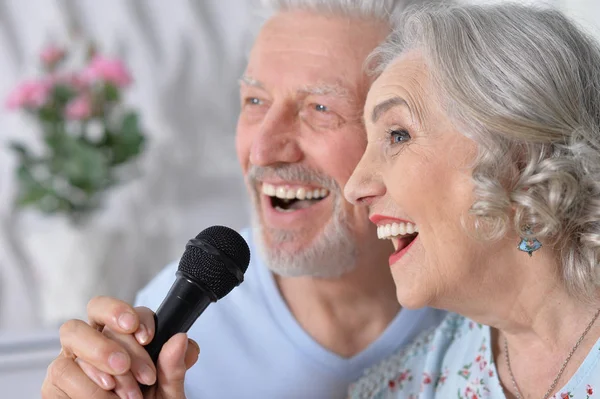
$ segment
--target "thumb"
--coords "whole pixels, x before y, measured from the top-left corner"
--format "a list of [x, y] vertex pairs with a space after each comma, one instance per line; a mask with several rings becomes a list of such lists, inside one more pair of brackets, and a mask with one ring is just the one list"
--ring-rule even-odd
[[194, 345], [189, 345], [186, 333], [179, 333], [170, 338], [163, 347], [159, 355], [157, 363], [157, 397], [163, 399], [185, 399], [184, 382], [185, 374], [187, 370], [192, 365], [186, 366], [186, 357], [189, 365], [190, 361], [190, 355], [186, 356], [186, 353], [191, 351], [196, 352], [195, 358], [197, 359], [197, 353]]

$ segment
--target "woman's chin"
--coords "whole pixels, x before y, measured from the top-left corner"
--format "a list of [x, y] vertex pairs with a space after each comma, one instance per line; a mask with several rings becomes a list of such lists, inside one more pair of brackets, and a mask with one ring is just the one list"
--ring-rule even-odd
[[403, 308], [410, 309], [414, 310], [429, 306], [430, 301], [426, 298], [413, 295], [408, 295], [404, 293], [400, 293], [397, 289], [397, 297], [398, 301]]

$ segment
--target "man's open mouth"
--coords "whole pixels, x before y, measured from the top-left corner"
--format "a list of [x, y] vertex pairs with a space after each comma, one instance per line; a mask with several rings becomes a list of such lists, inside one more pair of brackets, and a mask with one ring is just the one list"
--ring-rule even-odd
[[302, 209], [305, 209], [327, 198], [330, 192], [324, 188], [303, 186], [283, 185], [277, 185], [262, 183], [262, 193], [270, 197], [271, 205], [274, 209], [280, 212], [291, 212]]

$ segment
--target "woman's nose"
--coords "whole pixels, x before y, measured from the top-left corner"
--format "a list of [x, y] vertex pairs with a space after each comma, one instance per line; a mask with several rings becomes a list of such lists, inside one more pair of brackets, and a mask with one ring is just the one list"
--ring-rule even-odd
[[348, 202], [357, 205], [370, 205], [376, 199], [384, 195], [386, 191], [385, 186], [382, 181], [376, 164], [369, 155], [368, 146], [366, 151], [353, 172], [344, 189], [344, 194]]

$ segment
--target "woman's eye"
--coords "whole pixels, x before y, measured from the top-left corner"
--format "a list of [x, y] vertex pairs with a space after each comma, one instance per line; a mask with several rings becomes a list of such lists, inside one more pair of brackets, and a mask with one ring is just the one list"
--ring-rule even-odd
[[327, 106], [320, 104], [314, 104], [315, 110], [321, 112], [328, 112], [329, 110]]
[[410, 140], [411, 138], [410, 134], [405, 130], [401, 129], [392, 129], [388, 131], [390, 145], [394, 145], [402, 143], [403, 143]]

